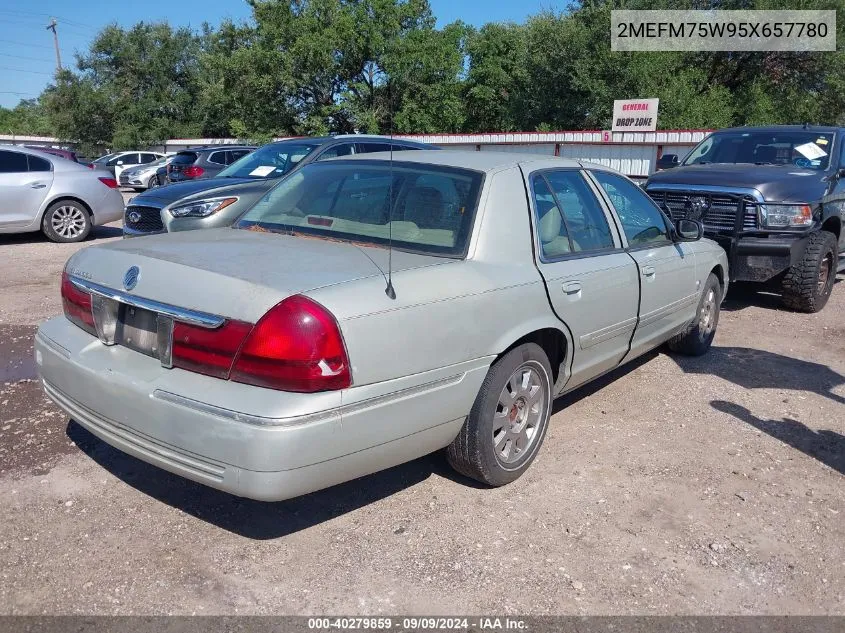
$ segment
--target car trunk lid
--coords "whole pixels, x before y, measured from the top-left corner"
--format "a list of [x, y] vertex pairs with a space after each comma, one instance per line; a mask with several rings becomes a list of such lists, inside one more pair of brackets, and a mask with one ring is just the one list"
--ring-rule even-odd
[[[254, 323], [272, 307], [286, 297], [318, 288], [382, 274], [382, 270], [373, 261], [383, 261], [387, 253], [385, 249], [326, 239], [223, 228], [175, 233], [112, 242], [84, 249], [69, 259], [67, 271], [73, 276], [111, 289], [182, 308]], [[394, 251], [392, 264], [394, 272], [445, 261], [437, 257]], [[137, 280], [132, 288], [126, 289], [124, 278], [131, 267], [137, 267]]]

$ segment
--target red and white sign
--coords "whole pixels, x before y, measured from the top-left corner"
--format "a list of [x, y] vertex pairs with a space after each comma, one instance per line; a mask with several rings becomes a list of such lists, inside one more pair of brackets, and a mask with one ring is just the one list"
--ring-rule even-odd
[[657, 119], [659, 99], [649, 99], [614, 100], [612, 131], [632, 132], [655, 131]]

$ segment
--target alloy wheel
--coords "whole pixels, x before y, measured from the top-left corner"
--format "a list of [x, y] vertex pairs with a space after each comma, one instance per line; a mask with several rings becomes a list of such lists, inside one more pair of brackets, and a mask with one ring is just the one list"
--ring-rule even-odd
[[84, 233], [86, 225], [86, 219], [83, 210], [75, 206], [67, 205], [62, 205], [54, 210], [49, 221], [54, 232], [65, 239], [72, 239], [77, 238]]
[[492, 438], [495, 455], [502, 464], [510, 465], [522, 458], [533, 445], [539, 434], [544, 417], [547, 400], [543, 383], [537, 370], [531, 365], [527, 363], [517, 368], [512, 374], [501, 391], [493, 419]]

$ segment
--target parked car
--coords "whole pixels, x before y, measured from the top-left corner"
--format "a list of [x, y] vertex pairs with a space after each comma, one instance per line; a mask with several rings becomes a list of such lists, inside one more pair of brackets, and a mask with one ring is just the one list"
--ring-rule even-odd
[[167, 166], [167, 181], [173, 183], [204, 178], [213, 178], [229, 165], [256, 149], [254, 146], [223, 145], [214, 145], [206, 147], [199, 147], [177, 152], [173, 158]]
[[73, 162], [80, 162], [77, 155], [74, 151], [59, 148], [35, 146], [33, 145], [24, 145], [24, 147], [41, 151], [46, 153], [64, 158]]
[[845, 267], [845, 179], [845, 128], [813, 126], [771, 126], [727, 129], [708, 135], [679, 165], [676, 155], [663, 155], [663, 166], [671, 168], [652, 175], [645, 187], [647, 191], [673, 218], [686, 217], [702, 221], [706, 235], [721, 244], [730, 258], [732, 280], [766, 283], [780, 290], [785, 306], [802, 311], [815, 313], [824, 307], [833, 289], [836, 273]]
[[36, 360], [46, 393], [77, 422], [108, 443], [151, 464], [233, 494], [264, 500], [289, 498], [383, 469], [443, 448], [455, 469], [488, 485], [503, 485], [519, 477], [535, 458], [547, 430], [553, 399], [666, 342], [677, 351], [701, 355], [711, 346], [728, 277], [726, 253], [715, 243], [701, 238], [701, 224], [681, 218], [673, 225], [636, 183], [605, 167], [562, 159], [494, 152], [408, 151], [392, 162], [386, 154], [308, 164], [282, 181], [232, 227], [111, 242], [81, 250], [68, 261], [61, 284], [65, 314], [42, 324], [35, 339]]
[[148, 164], [135, 167], [128, 168], [122, 171], [119, 178], [119, 183], [121, 187], [130, 187], [137, 191], [143, 191], [147, 189], [154, 188], [160, 185], [157, 174], [160, 169], [166, 169], [167, 164], [172, 160], [173, 156], [164, 156]]
[[41, 151], [10, 145], [0, 145], [0, 233], [18, 233], [41, 231], [51, 240], [57, 242], [77, 242], [85, 239], [93, 226], [115, 221], [123, 215], [123, 198], [117, 188], [117, 182], [106, 172], [89, 170], [84, 166]]
[[163, 156], [161, 153], [145, 151], [141, 152], [135, 151], [124, 151], [106, 155], [92, 162], [90, 166], [93, 168], [106, 170], [110, 172], [118, 179], [121, 172], [127, 168], [151, 163]]
[[268, 144], [242, 158], [220, 172], [216, 178], [175, 184], [136, 196], [127, 207], [124, 222], [124, 237], [132, 237], [164, 232], [228, 226], [251, 206], [284, 176], [313, 161], [385, 150], [392, 146], [395, 151], [414, 149], [438, 149], [434, 146], [415, 142], [376, 136], [345, 135], [341, 136], [293, 139]]

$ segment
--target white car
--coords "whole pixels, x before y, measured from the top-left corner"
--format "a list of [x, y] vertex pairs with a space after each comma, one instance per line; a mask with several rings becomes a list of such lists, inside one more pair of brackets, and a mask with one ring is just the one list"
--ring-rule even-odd
[[118, 178], [119, 186], [132, 188], [136, 191], [142, 191], [160, 186], [157, 175], [158, 168], [168, 165], [175, 155], [175, 153], [160, 158], [151, 163], [126, 168], [121, 171]]
[[51, 240], [57, 242], [77, 242], [85, 239], [93, 226], [121, 220], [124, 208], [123, 198], [118, 189], [117, 182], [109, 172], [92, 170], [85, 166], [41, 151], [10, 145], [0, 145], [0, 233], [19, 233], [41, 231]]

